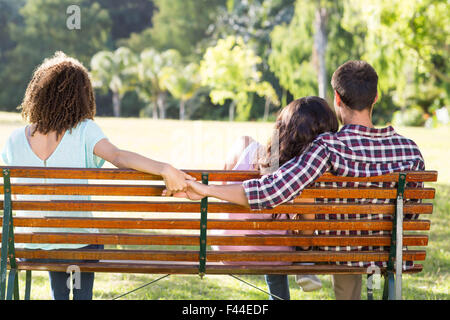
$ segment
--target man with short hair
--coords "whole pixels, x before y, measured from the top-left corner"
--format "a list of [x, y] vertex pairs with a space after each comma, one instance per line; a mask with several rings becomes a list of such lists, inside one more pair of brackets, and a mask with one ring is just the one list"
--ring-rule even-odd
[[[207, 186], [194, 182], [188, 182], [189, 188], [186, 196], [193, 200], [208, 196], [239, 204], [256, 210], [271, 208], [292, 200], [300, 194], [304, 188], [313, 184], [315, 180], [328, 170], [335, 175], [340, 176], [365, 177], [383, 175], [391, 172], [425, 170], [424, 160], [416, 144], [411, 140], [397, 134], [391, 126], [380, 129], [373, 128], [372, 119], [372, 109], [378, 98], [377, 88], [378, 82], [377, 72], [365, 61], [348, 61], [334, 72], [331, 83], [334, 90], [334, 106], [337, 115], [343, 126], [339, 132], [322, 134], [314, 140], [309, 148], [301, 155], [293, 158], [273, 173], [238, 184], [220, 186], [216, 185]], [[333, 283], [336, 299], [361, 299], [361, 275], [333, 275]], [[335, 235], [350, 235], [356, 233], [360, 234], [381, 235], [383, 231], [322, 231], [318, 234]], [[342, 262], [337, 264], [362, 267], [386, 266], [385, 262]], [[382, 219], [391, 218], [380, 215], [359, 214], [361, 215], [346, 215], [346, 219]], [[360, 250], [356, 247], [321, 247], [320, 250]], [[339, 216], [321, 215], [317, 214], [317, 219], [339, 219]], [[388, 203], [389, 199], [366, 199], [371, 203]], [[328, 199], [327, 202], [349, 202], [353, 199]], [[386, 183], [371, 183], [372, 187], [384, 187]], [[384, 247], [373, 247], [369, 250], [384, 250]], [[342, 187], [344, 183], [338, 183], [337, 187]], [[317, 203], [325, 200], [316, 198]], [[327, 185], [320, 182], [320, 186]]]

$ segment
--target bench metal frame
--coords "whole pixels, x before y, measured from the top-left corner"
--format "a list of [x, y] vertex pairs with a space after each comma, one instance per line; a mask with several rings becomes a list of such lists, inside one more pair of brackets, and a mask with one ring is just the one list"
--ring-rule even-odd
[[[14, 234], [12, 207], [10, 173], [9, 169], [6, 168], [2, 170], [4, 190], [4, 198], [1, 257], [0, 272], [0, 300], [4, 300], [19, 299], [19, 291], [18, 270], [15, 257]], [[393, 225], [389, 257], [387, 269], [384, 275], [385, 280], [384, 284], [383, 299], [398, 300], [402, 299], [402, 269], [403, 225], [403, 199], [406, 181], [406, 174], [400, 173], [397, 187], [396, 210], [393, 219]], [[200, 208], [201, 216], [200, 220], [199, 251], [199, 275], [201, 279], [206, 273], [207, 224], [208, 204], [208, 198], [201, 199]], [[31, 283], [31, 270], [26, 270], [26, 275], [25, 300], [30, 299]], [[367, 296], [369, 300], [373, 300], [373, 292], [372, 288], [373, 280], [373, 274], [368, 274], [367, 285]], [[202, 173], [202, 182], [208, 185], [209, 173]], [[162, 279], [168, 276], [167, 275], [136, 289], [137, 290]], [[7, 271], [8, 267], [8, 260], [10, 268], [9, 275]], [[238, 280], [243, 281], [232, 275], [230, 275]]]

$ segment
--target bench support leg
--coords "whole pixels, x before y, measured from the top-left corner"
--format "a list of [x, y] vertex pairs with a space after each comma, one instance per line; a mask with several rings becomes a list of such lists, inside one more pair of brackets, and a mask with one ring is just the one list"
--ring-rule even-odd
[[6, 290], [7, 268], [7, 260], [8, 242], [7, 240], [8, 232], [5, 232], [5, 228], [7, 230], [5, 227], [6, 222], [4, 221], [8, 220], [6, 214], [4, 214], [3, 222], [4, 222], [2, 233], [2, 244], [1, 255], [0, 276], [0, 300], [4, 300], [5, 298]]
[[396, 229], [397, 236], [396, 251], [395, 269], [396, 273], [395, 290], [395, 294], [396, 300], [402, 300], [402, 279], [403, 257], [403, 202], [403, 198], [404, 197], [400, 196], [397, 198]]
[[[15, 260], [14, 253], [12, 256], [11, 253], [15, 251], [10, 249], [11, 245], [14, 246], [14, 244], [11, 232], [13, 232], [12, 211], [11, 194], [10, 173], [8, 169], [3, 169], [4, 199], [3, 217], [2, 236], [1, 260], [0, 265], [0, 300], [4, 300], [6, 292], [7, 266], [8, 262], [8, 258], [10, 258], [11, 269], [15, 268]], [[14, 261], [11, 261], [11, 257], [14, 257]]]
[[[389, 259], [387, 266], [387, 277], [385, 277], [385, 284], [383, 296], [383, 299], [396, 300], [402, 300], [402, 277], [403, 255], [403, 198], [406, 181], [406, 174], [400, 173], [397, 187], [396, 210], [392, 221], [393, 225], [391, 239]], [[393, 277], [395, 272], [395, 278]]]
[[[206, 197], [201, 200], [201, 207], [200, 230], [200, 235], [199, 258], [199, 275], [202, 279], [206, 272], [206, 260], [207, 238], [207, 224], [208, 202], [208, 198]], [[202, 184], [208, 184], [209, 176], [207, 173], [202, 173]]]
[[19, 300], [19, 290], [18, 275], [18, 271], [15, 269], [11, 269], [9, 273], [8, 280], [7, 292], [6, 296], [6, 300], [12, 300], [12, 299], [14, 295], [14, 300]]
[[25, 294], [24, 299], [26, 300], [30, 300], [31, 288], [32, 275], [31, 270], [26, 270], [26, 279], [25, 290]]
[[367, 277], [367, 299], [369, 300], [373, 300], [373, 274], [368, 274]]
[[394, 273], [392, 272], [388, 272], [385, 276], [384, 288], [383, 295], [383, 300], [395, 300], [395, 282]]

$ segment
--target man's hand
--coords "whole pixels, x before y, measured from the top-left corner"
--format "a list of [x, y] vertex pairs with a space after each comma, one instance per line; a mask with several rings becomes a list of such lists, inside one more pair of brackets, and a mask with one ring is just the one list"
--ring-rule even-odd
[[166, 164], [163, 169], [161, 174], [165, 182], [167, 190], [166, 194], [169, 196], [174, 193], [179, 192], [185, 192], [188, 186], [187, 182], [196, 179], [189, 175], [175, 168], [168, 164]]
[[[224, 186], [218, 185], [207, 185], [196, 182], [190, 180], [186, 180], [187, 190], [182, 192], [178, 192], [174, 194], [175, 197], [179, 197], [186, 198], [192, 200], [199, 200], [205, 197], [214, 197], [218, 199], [234, 203], [248, 208], [249, 204], [244, 190], [241, 184], [233, 184]], [[162, 196], [171, 196], [172, 194], [168, 190], [164, 190]]]
[[173, 194], [169, 191], [166, 189], [163, 191], [162, 196], [172, 196], [180, 198], [186, 198], [192, 200], [199, 200], [207, 196], [207, 190], [208, 186], [191, 180], [187, 180], [186, 183], [187, 183], [187, 187], [186, 191], [182, 192], [178, 192]]

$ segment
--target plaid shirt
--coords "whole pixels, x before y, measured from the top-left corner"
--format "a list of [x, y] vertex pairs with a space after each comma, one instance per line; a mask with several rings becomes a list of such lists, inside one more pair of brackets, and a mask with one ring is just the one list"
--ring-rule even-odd
[[[261, 178], [244, 181], [243, 186], [251, 208], [257, 210], [271, 208], [294, 199], [308, 186], [359, 187], [394, 187], [395, 183], [321, 183], [313, 182], [328, 170], [335, 175], [340, 176], [365, 177], [382, 175], [394, 172], [424, 170], [425, 166], [423, 158], [416, 144], [411, 140], [397, 134], [391, 126], [380, 129], [370, 128], [358, 125], [345, 125], [338, 133], [324, 133], [317, 137], [303, 154], [294, 158], [287, 162], [272, 174], [262, 176]], [[366, 219], [378, 220], [382, 219], [389, 220], [391, 216], [361, 214], [341, 215], [332, 214], [328, 215], [318, 214], [317, 219], [333, 220]], [[374, 235], [391, 234], [387, 231], [350, 231], [346, 230], [334, 231], [319, 231], [320, 235]], [[362, 203], [389, 203], [390, 199], [316, 199], [316, 202], [343, 203], [355, 202]], [[385, 251], [387, 247], [320, 247], [321, 250], [346, 251], [375, 250]], [[340, 264], [366, 267], [371, 265], [386, 266], [385, 262], [372, 262], [368, 263], [356, 262], [341, 262]], [[408, 187], [413, 187], [418, 185], [413, 183], [408, 183]]]

